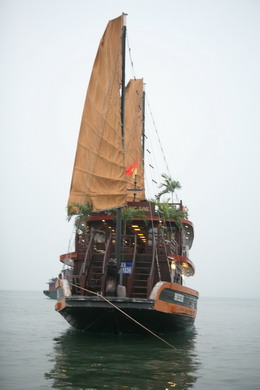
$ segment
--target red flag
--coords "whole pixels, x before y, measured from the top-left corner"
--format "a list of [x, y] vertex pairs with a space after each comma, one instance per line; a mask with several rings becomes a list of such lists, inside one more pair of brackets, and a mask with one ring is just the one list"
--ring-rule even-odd
[[138, 173], [137, 172], [138, 161], [137, 159], [134, 163], [127, 168], [126, 169], [126, 176], [132, 176]]

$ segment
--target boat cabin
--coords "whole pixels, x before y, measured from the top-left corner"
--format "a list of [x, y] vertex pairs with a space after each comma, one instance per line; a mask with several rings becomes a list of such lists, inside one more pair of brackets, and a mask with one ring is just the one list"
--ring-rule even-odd
[[[193, 239], [193, 227], [191, 222], [187, 220], [176, 221], [162, 218], [155, 205], [148, 202], [131, 202], [127, 206], [142, 211], [144, 217], [122, 218], [122, 232], [120, 250], [120, 259], [117, 258], [116, 237], [116, 218], [114, 210], [92, 213], [87, 220], [79, 221], [75, 242], [75, 253], [61, 256], [61, 261], [67, 263], [69, 258], [73, 260], [73, 285], [72, 293], [78, 295], [91, 295], [91, 291], [100, 293], [105, 296], [122, 294], [126, 297], [148, 298], [154, 285], [161, 280], [182, 285], [185, 277], [194, 275], [194, 266], [188, 257]], [[181, 208], [183, 204], [179, 203], [174, 206]], [[118, 285], [122, 287], [119, 294], [117, 290]]]

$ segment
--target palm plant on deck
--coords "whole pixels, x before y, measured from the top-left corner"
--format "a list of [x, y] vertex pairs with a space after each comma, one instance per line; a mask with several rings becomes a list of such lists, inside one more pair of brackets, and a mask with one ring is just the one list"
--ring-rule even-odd
[[163, 189], [158, 193], [158, 194], [156, 197], [157, 201], [160, 201], [161, 196], [165, 194], [171, 193], [172, 202], [173, 204], [173, 193], [174, 193], [176, 189], [181, 189], [181, 185], [179, 181], [176, 181], [172, 179], [170, 175], [164, 174], [161, 175], [164, 180], [164, 182], [160, 184], [160, 186], [159, 187]]
[[171, 220], [175, 221], [176, 225], [180, 227], [182, 223], [181, 220], [183, 218], [188, 218], [188, 211], [186, 208], [182, 210], [178, 208], [174, 205], [168, 203], [168, 201], [164, 201], [166, 202], [156, 202], [155, 204], [157, 205], [159, 214], [164, 220]]

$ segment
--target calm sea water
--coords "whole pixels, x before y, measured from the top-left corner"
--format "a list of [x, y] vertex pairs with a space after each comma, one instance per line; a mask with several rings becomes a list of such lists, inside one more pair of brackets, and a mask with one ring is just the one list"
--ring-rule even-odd
[[7, 390], [65, 389], [70, 390], [98, 390], [103, 389], [120, 390], [152, 390], [181, 389], [218, 390], [222, 389], [239, 390], [260, 390], [260, 300], [200, 298], [196, 326], [193, 331], [171, 334], [164, 338], [177, 348], [171, 349], [151, 335], [91, 335], [81, 333], [70, 328], [62, 317], [54, 311], [54, 301], [47, 298], [40, 292], [1, 292], [0, 293], [0, 389]]

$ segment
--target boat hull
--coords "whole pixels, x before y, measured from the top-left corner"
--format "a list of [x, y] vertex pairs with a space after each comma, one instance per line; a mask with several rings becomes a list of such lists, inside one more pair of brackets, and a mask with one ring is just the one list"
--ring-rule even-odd
[[[178, 313], [167, 313], [154, 309], [155, 300], [147, 299], [116, 298], [110, 299], [111, 304], [97, 297], [71, 297], [66, 297], [65, 302], [63, 300], [64, 307], [59, 310], [59, 306], [55, 307], [59, 312], [71, 326], [83, 331], [113, 333], [142, 333], [147, 332], [146, 328], [154, 332], [159, 333], [170, 332], [176, 330], [185, 329], [194, 325], [195, 316]], [[110, 304], [116, 305], [116, 308]]]

